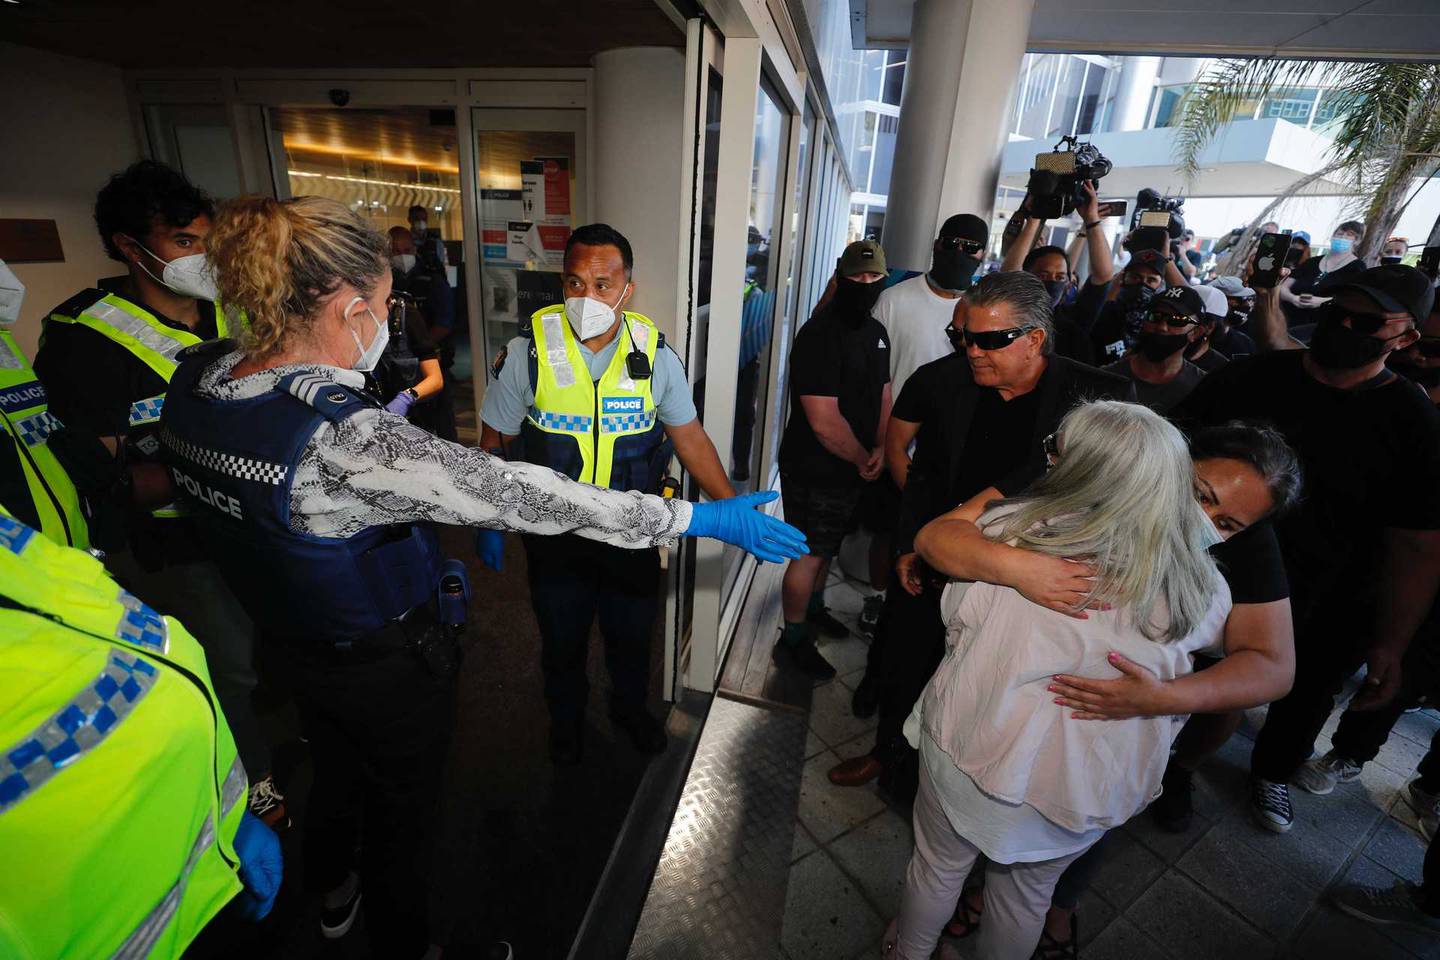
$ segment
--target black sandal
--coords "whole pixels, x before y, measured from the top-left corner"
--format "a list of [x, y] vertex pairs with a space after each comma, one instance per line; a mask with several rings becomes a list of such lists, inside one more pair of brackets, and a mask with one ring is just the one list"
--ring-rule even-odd
[[959, 898], [952, 920], [945, 926], [945, 934], [954, 939], [963, 939], [973, 934], [978, 930], [981, 920], [981, 911], [970, 905], [966, 898], [971, 895], [980, 895], [983, 891], [983, 887], [965, 889]]
[[1033, 955], [1031, 960], [1078, 960], [1078, 924], [1076, 915], [1072, 913], [1070, 920], [1070, 937], [1066, 940], [1057, 940], [1042, 928], [1040, 941]]

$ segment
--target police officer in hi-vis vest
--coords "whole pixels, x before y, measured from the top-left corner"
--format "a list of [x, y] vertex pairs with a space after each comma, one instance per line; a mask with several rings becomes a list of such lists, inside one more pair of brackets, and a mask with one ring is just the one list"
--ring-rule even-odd
[[180, 350], [204, 341], [236, 334], [244, 315], [222, 308], [204, 255], [214, 209], [210, 198], [175, 170], [154, 161], [142, 161], [111, 177], [97, 197], [94, 220], [109, 257], [125, 265], [127, 273], [75, 294], [46, 317], [34, 368], [49, 397], [49, 411], [63, 425], [48, 442], [91, 507], [91, 541], [106, 553], [105, 564], [118, 581], [147, 602], [180, 618], [206, 648], [211, 674], [252, 784], [250, 808], [273, 827], [288, 823], [282, 799], [271, 777], [271, 758], [249, 699], [257, 681], [253, 663], [254, 627], [213, 563], [205, 557], [178, 505], [173, 479], [159, 459], [159, 419]]
[[[495, 364], [497, 381], [486, 390], [482, 412], [482, 447], [517, 460], [546, 465], [575, 479], [618, 490], [656, 492], [672, 452], [710, 498], [719, 500], [736, 495], [714, 448], [701, 426], [681, 362], [650, 318], [624, 309], [634, 295], [632, 248], [625, 237], [608, 224], [592, 224], [575, 229], [566, 243], [563, 272], [564, 303], [535, 312], [527, 336], [512, 340]], [[531, 598], [541, 635], [545, 693], [551, 715], [550, 755], [558, 765], [579, 762], [588, 689], [586, 666], [589, 631], [598, 614], [612, 684], [610, 718], [644, 754], [662, 752], [667, 741], [661, 724], [646, 710], [650, 640], [659, 606], [659, 558], [657, 550], [625, 550], [567, 535], [548, 539], [525, 537]], [[501, 535], [483, 531], [477, 545], [483, 559], [498, 570]]]
[[49, 448], [49, 437], [61, 424], [48, 409], [45, 391], [9, 329], [18, 319], [25, 287], [5, 263], [0, 260], [0, 507], [61, 545], [86, 549], [89, 545], [88, 527], [81, 499], [67, 472]]
[[247, 919], [261, 919], [270, 909], [280, 886], [282, 866], [278, 838], [245, 807], [246, 777], [208, 676], [204, 653], [181, 624], [158, 613], [112, 581], [100, 563], [83, 551], [58, 546], [0, 509], [0, 845], [6, 865], [0, 872], [0, 956], [7, 958], [179, 957], [205, 925], [231, 900]]

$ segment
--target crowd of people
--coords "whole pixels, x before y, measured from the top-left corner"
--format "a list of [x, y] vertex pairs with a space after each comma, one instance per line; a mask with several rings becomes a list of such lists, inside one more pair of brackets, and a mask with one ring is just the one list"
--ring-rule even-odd
[[[843, 629], [824, 606], [828, 568], [857, 524], [870, 530], [869, 661], [851, 708], [879, 720], [873, 747], [828, 772], [839, 788], [874, 782], [913, 811], [915, 847], [885, 955], [928, 959], [942, 935], [976, 935], [985, 958], [1075, 956], [1078, 898], [1105, 853], [1104, 834], [1147, 809], [1167, 831], [1189, 827], [1194, 771], [1234, 733], [1246, 708], [1269, 705], [1252, 753], [1250, 809], [1262, 829], [1292, 830], [1291, 785], [1322, 796], [1361, 775], [1404, 710], [1434, 695], [1440, 672], [1440, 321], [1432, 278], [1398, 261], [1409, 244], [1394, 237], [1373, 266], [1354, 254], [1365, 225], [1340, 223], [1326, 248], [1283, 267], [1215, 277], [1190, 236], [1113, 257], [1095, 184], [1082, 185], [1072, 246], [1038, 245], [1043, 222], [1020, 212], [994, 271], [986, 220], [963, 212], [942, 221], [926, 271], [897, 271], [874, 239], [846, 246], [824, 296], [789, 348], [789, 415], [779, 449], [784, 522], [759, 509], [777, 493], [735, 494], [749, 472], [725, 467], [701, 424], [685, 367], [656, 323], [631, 309], [638, 270], [629, 240], [605, 223], [576, 227], [565, 246], [562, 302], [539, 310], [494, 361], [477, 448], [457, 444], [449, 370], [455, 314], [442, 243], [420, 207], [386, 233], [340, 203], [313, 197], [213, 201], [174, 169], [146, 160], [111, 177], [95, 201], [99, 242], [124, 272], [47, 313], [33, 368], [9, 332], [19, 297], [0, 298], [0, 667], [33, 679], [0, 686], [0, 847], [26, 851], [0, 878], [0, 954], [179, 955], [202, 934], [265, 916], [291, 871], [275, 837], [291, 820], [252, 701], [261, 646], [273, 681], [294, 699], [315, 777], [305, 805], [303, 872], [326, 938], [344, 937], [362, 912], [377, 957], [440, 956], [426, 917], [432, 817], [449, 745], [470, 590], [463, 562], [441, 556], [438, 525], [476, 527], [476, 555], [500, 570], [506, 531], [523, 535], [555, 765], [583, 757], [589, 632], [597, 621], [606, 647], [612, 725], [643, 755], [666, 749], [665, 726], [647, 707], [650, 645], [660, 604], [659, 545], [709, 536], [786, 566], [776, 667], [822, 682], [835, 676], [816, 639]], [[1431, 843], [1424, 886], [1341, 891], [1339, 904], [1359, 916], [1440, 930], [1440, 848]], [[1430, 838], [1440, 817], [1440, 735], [1406, 793]], [[92, 851], [109, 848], [117, 895], [69, 926], [53, 914], [97, 883]], [[1314, 746], [1344, 683], [1364, 667], [1364, 682], [1322, 757]], [[673, 457], [710, 499], [699, 504], [660, 494]], [[749, 321], [742, 369], [754, 368], [770, 327]], [[24, 289], [0, 263], [0, 291]]]
[[[898, 280], [874, 240], [853, 242], [839, 259], [834, 284], [792, 346], [789, 418], [779, 456], [786, 517], [806, 534], [812, 553], [788, 567], [776, 664], [825, 682], [836, 673], [815, 641], [824, 631], [824, 573], [846, 535], [861, 524], [886, 545], [891, 569], [866, 603], [860, 626], [872, 636], [867, 668], [851, 699], [856, 716], [880, 715], [872, 748], [831, 768], [830, 782], [845, 789], [876, 781], [892, 800], [913, 805], [914, 845], [900, 910], [885, 939], [885, 957], [928, 959], [941, 937], [977, 934], [984, 958], [1075, 957], [1078, 897], [1106, 849], [1100, 838], [1144, 810], [1169, 832], [1190, 828], [1194, 770], [1236, 733], [1245, 709], [1269, 705], [1252, 754], [1249, 806], [1258, 828], [1283, 834], [1296, 826], [1291, 785], [1321, 796], [1358, 777], [1404, 711], [1436, 695], [1440, 641], [1440, 320], [1433, 278], [1400, 262], [1409, 242], [1391, 237], [1374, 265], [1355, 256], [1365, 225], [1342, 222], [1322, 250], [1297, 241], [1286, 265], [1266, 271], [1252, 255], [1234, 275], [1216, 275], [1190, 234], [1152, 245], [1131, 231], [1117, 261], [1102, 228], [1109, 209], [1086, 183], [1072, 248], [1037, 245], [1043, 223], [1020, 207], [995, 269], [982, 273], [990, 235], [980, 218], [958, 213], [942, 223], [929, 271]], [[1341, 889], [1336, 904], [1366, 919], [1440, 931], [1440, 847], [1432, 843], [1422, 887]], [[1440, 738], [1406, 791], [1429, 840], [1436, 833]], [[1314, 748], [1344, 683], [1364, 667], [1364, 679], [1323, 756]], [[1073, 256], [1088, 247], [1090, 275], [1079, 283]]]

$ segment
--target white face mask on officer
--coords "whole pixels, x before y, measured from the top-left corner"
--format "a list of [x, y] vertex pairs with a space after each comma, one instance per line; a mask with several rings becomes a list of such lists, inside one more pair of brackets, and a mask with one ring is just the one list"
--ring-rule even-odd
[[[376, 317], [363, 296], [356, 296], [350, 300], [345, 309], [347, 327], [359, 352], [359, 358], [351, 365], [353, 369], [362, 372], [370, 372], [374, 370], [389, 341], [389, 325]], [[363, 312], [369, 315], [376, 328], [376, 334], [368, 347], [364, 345], [355, 330], [349, 325], [352, 318], [350, 311], [357, 303], [364, 305]], [[359, 312], [352, 316], [359, 317]]]
[[615, 306], [593, 297], [573, 297], [565, 299], [565, 314], [577, 337], [582, 341], [591, 339], [607, 332], [616, 321], [618, 307], [624, 300], [630, 287], [628, 282]]
[[416, 254], [411, 253], [405, 254], [396, 254], [391, 256], [390, 260], [393, 269], [403, 274], [408, 274], [415, 268], [417, 260]]
[[186, 255], [167, 261], [155, 254], [137, 240], [130, 238], [140, 249], [165, 265], [159, 278], [140, 260], [136, 262], [152, 279], [181, 296], [215, 301], [220, 298], [210, 265], [204, 253]]

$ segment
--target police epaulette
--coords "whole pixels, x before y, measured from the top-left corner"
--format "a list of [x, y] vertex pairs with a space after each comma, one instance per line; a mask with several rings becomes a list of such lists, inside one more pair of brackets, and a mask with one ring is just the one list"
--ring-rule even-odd
[[188, 346], [179, 351], [176, 355], [177, 361], [184, 362], [198, 358], [204, 360], [213, 359], [233, 352], [238, 349], [237, 342], [232, 338], [217, 338]]
[[378, 406], [376, 402], [361, 393], [318, 374], [303, 371], [288, 375], [279, 381], [277, 389], [289, 393], [310, 406], [331, 421], [340, 421], [362, 408]]
[[57, 314], [64, 317], [75, 318], [86, 309], [105, 297], [107, 292], [97, 288], [87, 288], [80, 291], [52, 310], [47, 316]]

